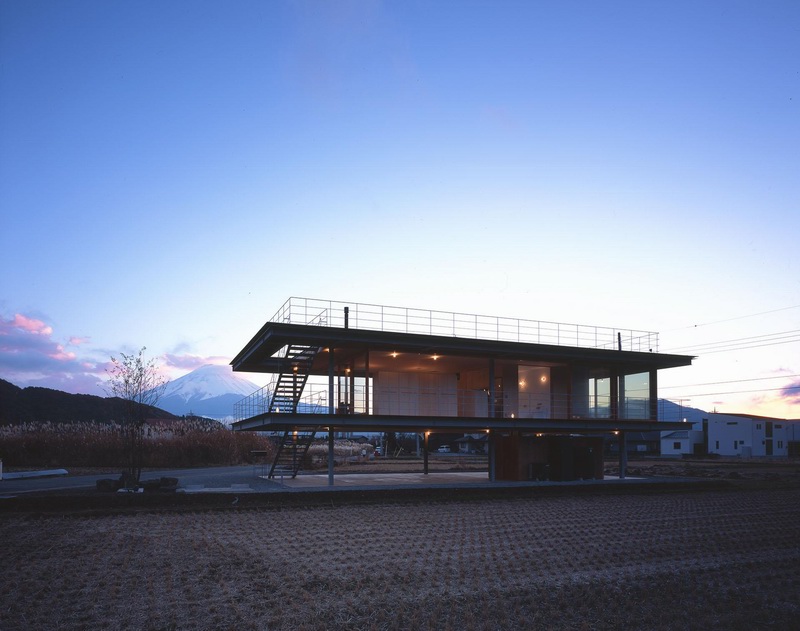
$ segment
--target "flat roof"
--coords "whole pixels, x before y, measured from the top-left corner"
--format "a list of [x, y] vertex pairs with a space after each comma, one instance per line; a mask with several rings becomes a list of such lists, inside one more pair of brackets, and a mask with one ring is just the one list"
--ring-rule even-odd
[[[468, 358], [489, 358], [519, 362], [560, 365], [571, 363], [620, 367], [630, 371], [641, 371], [691, 365], [692, 356], [624, 350], [615, 350], [499, 340], [476, 339], [426, 334], [267, 322], [230, 363], [234, 371], [278, 373], [287, 368], [286, 359], [272, 356], [289, 343], [335, 350], [336, 355], [357, 356], [369, 351], [370, 371], [414, 369], [409, 364], [418, 356], [460, 357], [458, 369], [465, 370], [464, 361]], [[328, 359], [320, 352], [311, 368], [311, 374], [328, 374]], [[437, 371], [446, 372], [446, 361], [437, 367]], [[397, 355], [404, 355], [399, 363]]]
[[249, 431], [276, 431], [333, 428], [337, 431], [417, 431], [477, 433], [483, 431], [520, 431], [528, 433], [593, 433], [665, 431], [676, 430], [685, 427], [685, 423], [648, 420], [595, 419], [540, 419], [442, 416], [419, 416], [372, 414], [341, 415], [298, 413], [264, 413], [233, 423], [233, 429]]

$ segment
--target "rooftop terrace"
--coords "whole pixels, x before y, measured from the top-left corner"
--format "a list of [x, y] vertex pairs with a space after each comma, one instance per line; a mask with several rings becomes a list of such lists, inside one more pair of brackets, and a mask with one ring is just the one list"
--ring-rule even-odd
[[655, 332], [492, 316], [350, 302], [290, 297], [268, 322], [336, 327], [388, 332], [431, 335], [525, 343], [645, 352], [658, 352], [658, 334]]

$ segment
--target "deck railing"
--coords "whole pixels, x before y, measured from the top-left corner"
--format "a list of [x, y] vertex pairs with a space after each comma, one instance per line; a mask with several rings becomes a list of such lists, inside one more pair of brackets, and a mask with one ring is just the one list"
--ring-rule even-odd
[[348, 302], [292, 297], [270, 318], [271, 322], [324, 326], [393, 332], [552, 345], [648, 352], [658, 352], [658, 334], [655, 332], [492, 316]]
[[[609, 397], [595, 397], [572, 395], [521, 394], [508, 400], [497, 398], [494, 406], [490, 406], [488, 393], [484, 390], [460, 390], [456, 392], [433, 389], [408, 389], [400, 388], [382, 389], [377, 403], [371, 398], [367, 402], [363, 388], [357, 388], [349, 404], [334, 405], [334, 414], [368, 414], [410, 416], [457, 416], [463, 418], [487, 418], [492, 413], [495, 417], [529, 419], [609, 419], [616, 415], [619, 419], [644, 420], [650, 417], [650, 401], [646, 398], [629, 397], [621, 400], [615, 411]], [[274, 385], [270, 384], [243, 399], [235, 405], [234, 415], [236, 422], [268, 413]], [[329, 414], [327, 385], [308, 383], [296, 411], [303, 414]], [[683, 421], [681, 407], [665, 399], [657, 399], [657, 419], [665, 421]], [[292, 409], [276, 410], [275, 414], [292, 413]]]

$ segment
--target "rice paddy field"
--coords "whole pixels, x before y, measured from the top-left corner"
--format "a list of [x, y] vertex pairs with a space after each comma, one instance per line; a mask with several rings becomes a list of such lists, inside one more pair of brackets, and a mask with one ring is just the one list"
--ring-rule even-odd
[[128, 511], [0, 511], [0, 630], [44, 629], [277, 629], [800, 629], [800, 489], [794, 484], [771, 487], [763, 483], [758, 488], [730, 487], [631, 492], [468, 497], [397, 501], [375, 492], [369, 501], [349, 502], [337, 496], [309, 503], [250, 505], [229, 496], [213, 505]]

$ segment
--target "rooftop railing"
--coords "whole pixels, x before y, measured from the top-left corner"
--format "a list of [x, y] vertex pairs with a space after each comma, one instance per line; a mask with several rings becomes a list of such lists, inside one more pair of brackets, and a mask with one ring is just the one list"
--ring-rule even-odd
[[444, 336], [475, 339], [645, 352], [658, 352], [658, 334], [654, 332], [481, 315], [359, 303], [291, 297], [269, 321], [273, 322], [336, 327], [392, 332]]

